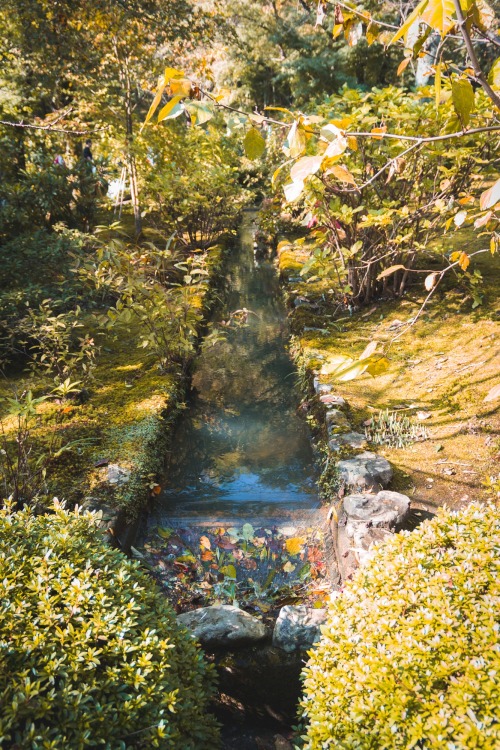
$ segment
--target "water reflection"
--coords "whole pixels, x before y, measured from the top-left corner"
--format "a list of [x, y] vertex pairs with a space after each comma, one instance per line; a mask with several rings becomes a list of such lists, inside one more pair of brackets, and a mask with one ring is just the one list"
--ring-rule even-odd
[[[185, 520], [230, 520], [235, 523], [260, 516], [279, 517], [317, 505], [313, 479], [311, 449], [303, 421], [296, 415], [297, 399], [293, 380], [294, 372], [285, 348], [286, 336], [285, 313], [279, 294], [275, 269], [269, 260], [256, 262], [253, 251], [252, 217], [248, 214], [242, 230], [240, 243], [229, 265], [224, 296], [225, 303], [214, 322], [224, 334], [224, 339], [205, 347], [198, 361], [193, 380], [194, 400], [179, 428], [174, 445], [167, 486], [157, 500], [152, 524]], [[248, 319], [244, 327], [227, 326], [233, 312], [244, 310], [238, 316]]]

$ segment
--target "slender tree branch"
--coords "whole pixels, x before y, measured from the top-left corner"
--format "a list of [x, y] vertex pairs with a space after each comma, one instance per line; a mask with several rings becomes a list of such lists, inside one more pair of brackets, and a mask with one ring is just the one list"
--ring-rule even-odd
[[423, 137], [415, 136], [410, 136], [402, 134], [388, 133], [354, 132], [346, 131], [346, 135], [357, 137], [370, 137], [376, 139], [380, 139], [385, 138], [410, 141], [415, 143], [422, 144], [443, 141], [475, 134], [487, 132], [500, 132], [500, 124], [495, 126], [487, 126], [458, 131], [453, 133], [436, 136]]

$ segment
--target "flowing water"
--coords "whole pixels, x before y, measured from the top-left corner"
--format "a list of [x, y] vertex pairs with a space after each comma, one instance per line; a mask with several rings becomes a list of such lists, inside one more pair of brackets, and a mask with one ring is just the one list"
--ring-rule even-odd
[[318, 504], [313, 473], [313, 458], [304, 420], [297, 415], [298, 396], [295, 386], [294, 369], [286, 350], [287, 335], [286, 314], [280, 293], [276, 271], [271, 261], [256, 259], [253, 246], [253, 214], [247, 213], [242, 225], [239, 243], [229, 261], [222, 303], [212, 323], [219, 333], [216, 342], [205, 345], [198, 359], [193, 378], [193, 397], [175, 437], [164, 490], [157, 498], [148, 527], [220, 524], [241, 525], [248, 522], [267, 526], [306, 518]]

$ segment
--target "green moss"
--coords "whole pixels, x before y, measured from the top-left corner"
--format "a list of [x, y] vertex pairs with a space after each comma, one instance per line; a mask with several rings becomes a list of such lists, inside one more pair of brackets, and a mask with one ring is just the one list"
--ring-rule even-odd
[[[163, 374], [147, 351], [138, 347], [141, 336], [140, 325], [132, 322], [126, 326], [116, 326], [108, 332], [96, 335], [101, 351], [92, 381], [88, 384], [89, 398], [83, 402], [45, 403], [31, 432], [39, 452], [48, 447], [55, 430], [62, 444], [85, 440], [47, 466], [48, 495], [64, 499], [71, 504], [80, 503], [88, 497], [125, 513], [129, 519], [135, 518], [150, 494], [150, 488], [162, 470], [172, 426], [184, 404], [185, 374], [180, 371]], [[210, 308], [218, 275], [224, 260], [224, 248], [218, 246], [211, 249], [209, 257], [210, 282], [192, 295], [192, 304], [204, 312]], [[1, 382], [0, 397], [12, 397], [14, 388], [18, 392], [28, 389], [44, 394], [52, 386], [40, 376], [20, 376]], [[121, 488], [107, 483], [107, 467], [94, 465], [105, 461], [130, 470], [130, 480]], [[6, 419], [5, 424], [13, 436], [14, 421]]]

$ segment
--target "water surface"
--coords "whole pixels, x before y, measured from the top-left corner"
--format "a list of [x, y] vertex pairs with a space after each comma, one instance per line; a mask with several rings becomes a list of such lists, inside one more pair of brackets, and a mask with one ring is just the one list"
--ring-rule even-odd
[[174, 441], [165, 488], [157, 498], [150, 525], [182, 525], [190, 521], [197, 524], [222, 523], [268, 523], [300, 516], [318, 505], [313, 472], [313, 458], [304, 420], [297, 414], [298, 394], [295, 385], [295, 373], [286, 349], [287, 335], [286, 314], [280, 292], [276, 271], [271, 261], [255, 259], [253, 247], [253, 215], [248, 212], [242, 226], [240, 240], [229, 262], [222, 304], [212, 323], [222, 339], [204, 346], [196, 365], [193, 380], [193, 399], [181, 422]]

